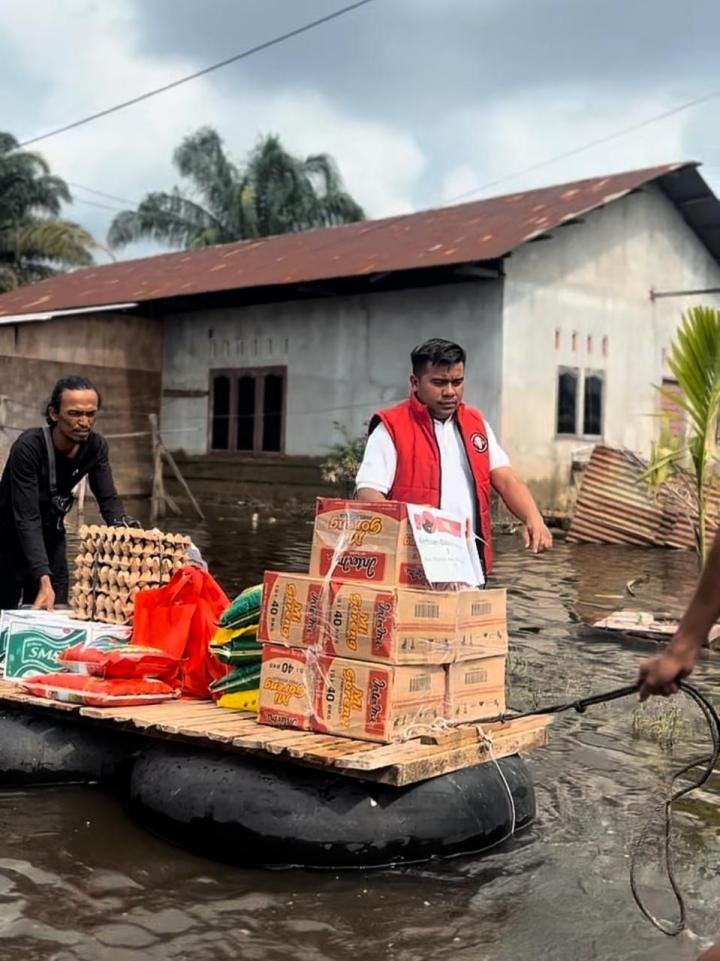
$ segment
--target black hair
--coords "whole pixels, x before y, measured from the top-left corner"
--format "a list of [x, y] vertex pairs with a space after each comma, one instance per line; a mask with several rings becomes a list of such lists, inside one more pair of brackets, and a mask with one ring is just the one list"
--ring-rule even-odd
[[422, 376], [428, 364], [435, 366], [452, 366], [456, 364], [466, 362], [466, 351], [456, 343], [438, 338], [431, 338], [413, 349], [411, 357], [413, 372], [416, 376]]
[[77, 375], [72, 375], [58, 380], [54, 387], [51, 395], [45, 409], [45, 417], [47, 422], [50, 426], [54, 426], [55, 422], [50, 415], [50, 409], [60, 410], [62, 394], [66, 390], [91, 390], [96, 393], [98, 400], [98, 409], [100, 409], [102, 402], [101, 394], [97, 388], [88, 378]]

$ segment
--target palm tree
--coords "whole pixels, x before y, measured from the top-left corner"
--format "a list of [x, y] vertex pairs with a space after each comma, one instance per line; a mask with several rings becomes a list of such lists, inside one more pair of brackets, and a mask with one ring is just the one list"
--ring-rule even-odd
[[[686, 311], [682, 324], [668, 354], [668, 365], [681, 389], [681, 394], [668, 394], [669, 399], [683, 408], [688, 418], [688, 433], [684, 444], [661, 444], [656, 447], [646, 477], [656, 486], [661, 483], [675, 484], [677, 496], [688, 504], [695, 528], [698, 555], [702, 564], [708, 551], [708, 490], [716, 480], [716, 460], [718, 417], [720, 413], [720, 310], [701, 306]], [[689, 454], [690, 470], [684, 467]]]
[[241, 170], [226, 155], [221, 138], [213, 128], [202, 128], [182, 141], [174, 152], [173, 161], [181, 176], [191, 181], [194, 200], [176, 186], [171, 192], [149, 193], [136, 210], [123, 211], [114, 218], [108, 236], [108, 243], [116, 248], [146, 237], [181, 248], [192, 248], [357, 221], [364, 218], [364, 211], [343, 188], [341, 179], [333, 160], [325, 153], [302, 160], [289, 154], [274, 135], [260, 140]]
[[62, 204], [72, 201], [66, 182], [51, 174], [47, 162], [38, 154], [20, 150], [16, 139], [8, 133], [0, 132], [0, 291], [12, 289], [19, 285], [46, 278], [70, 266], [87, 266], [93, 262], [91, 251], [97, 245], [92, 236], [80, 226], [60, 218]]

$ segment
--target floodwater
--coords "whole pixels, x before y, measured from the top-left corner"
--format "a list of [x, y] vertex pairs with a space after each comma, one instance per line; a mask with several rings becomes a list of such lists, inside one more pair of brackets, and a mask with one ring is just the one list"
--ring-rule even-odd
[[[537, 789], [538, 819], [532, 828], [491, 855], [374, 873], [272, 872], [240, 869], [210, 862], [163, 843], [129, 821], [117, 800], [95, 788], [53, 788], [0, 792], [0, 961], [146, 961], [242, 959], [246, 961], [311, 961], [456, 959], [460, 961], [588, 961], [692, 959], [720, 932], [719, 778], [677, 812], [676, 873], [687, 898], [690, 931], [672, 940], [653, 929], [636, 908], [629, 890], [629, 857], [635, 837], [650, 817], [658, 841], [660, 808], [673, 770], [709, 743], [692, 705], [683, 701], [657, 702], [641, 715], [632, 699], [559, 717], [551, 729], [550, 744], [530, 756]], [[622, 605], [674, 611], [688, 595], [696, 573], [692, 556], [676, 552], [560, 544], [541, 559], [524, 554], [515, 538], [501, 537], [494, 582], [508, 587], [511, 635], [510, 704], [525, 709], [630, 683], [647, 648], [611, 642], [582, 632], [578, 621]], [[261, 510], [254, 526], [248, 506], [212, 504], [208, 524], [168, 522], [165, 526], [190, 532], [228, 593], [259, 580], [265, 568], [302, 569], [308, 559], [311, 522], [306, 514], [272, 518]], [[654, 914], [673, 918], [674, 907], [654, 843], [643, 858], [642, 885]], [[704, 660], [696, 681], [704, 691], [718, 691], [718, 656]], [[634, 585], [635, 599], [625, 592], [626, 583], [641, 574], [648, 579]]]

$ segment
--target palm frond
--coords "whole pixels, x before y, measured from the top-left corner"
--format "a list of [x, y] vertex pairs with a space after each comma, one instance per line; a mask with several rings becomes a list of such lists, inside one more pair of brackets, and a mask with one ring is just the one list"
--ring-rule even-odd
[[237, 168], [226, 156], [220, 136], [213, 128], [203, 127], [190, 136], [186, 137], [174, 152], [173, 160], [181, 175], [190, 179], [195, 189], [203, 200], [203, 205], [217, 220], [225, 222], [228, 213], [232, 210], [240, 178]]
[[58, 265], [87, 266], [93, 263], [91, 250], [98, 246], [91, 234], [77, 224], [61, 220], [38, 220], [21, 224], [16, 231], [16, 248], [21, 258], [36, 261], [43, 261]]
[[680, 396], [661, 388], [661, 392], [684, 410], [689, 420], [688, 450], [693, 468], [698, 509], [698, 541], [703, 557], [706, 549], [706, 493], [716, 459], [716, 435], [720, 405], [720, 311], [703, 305], [686, 311], [668, 355], [668, 365], [681, 390]]
[[[154, 193], [147, 196], [135, 211], [124, 211], [115, 216], [108, 233], [108, 242], [111, 247], [121, 247], [141, 239], [152, 239], [180, 247], [189, 248], [210, 243], [219, 243], [233, 238], [226, 236], [223, 225], [206, 209], [185, 197], [176, 190], [171, 193]], [[206, 238], [203, 244], [198, 242], [200, 237]]]
[[316, 154], [303, 161], [286, 151], [277, 136], [269, 135], [259, 139], [241, 170], [228, 158], [219, 134], [213, 128], [203, 127], [182, 141], [172, 157], [180, 175], [189, 181], [191, 200], [186, 190], [149, 194], [136, 210], [122, 211], [113, 221], [108, 236], [110, 246], [120, 247], [137, 240], [149, 238], [175, 246], [188, 248], [339, 224], [363, 219], [364, 211], [343, 188], [341, 178], [333, 159], [326, 154]]

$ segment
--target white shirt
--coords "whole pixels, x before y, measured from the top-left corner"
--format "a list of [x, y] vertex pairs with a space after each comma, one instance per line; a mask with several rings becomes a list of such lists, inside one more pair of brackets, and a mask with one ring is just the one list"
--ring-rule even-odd
[[[459, 429], [453, 416], [445, 421], [433, 420], [434, 428], [440, 453], [441, 471], [441, 499], [440, 508], [458, 518], [469, 519], [473, 530], [477, 530], [475, 485]], [[384, 424], [380, 423], [369, 436], [362, 462], [356, 477], [356, 488], [370, 488], [386, 495], [391, 488], [396, 474], [397, 454], [392, 438]], [[500, 446], [490, 425], [485, 421], [486, 428], [490, 471], [510, 465], [509, 457]]]

